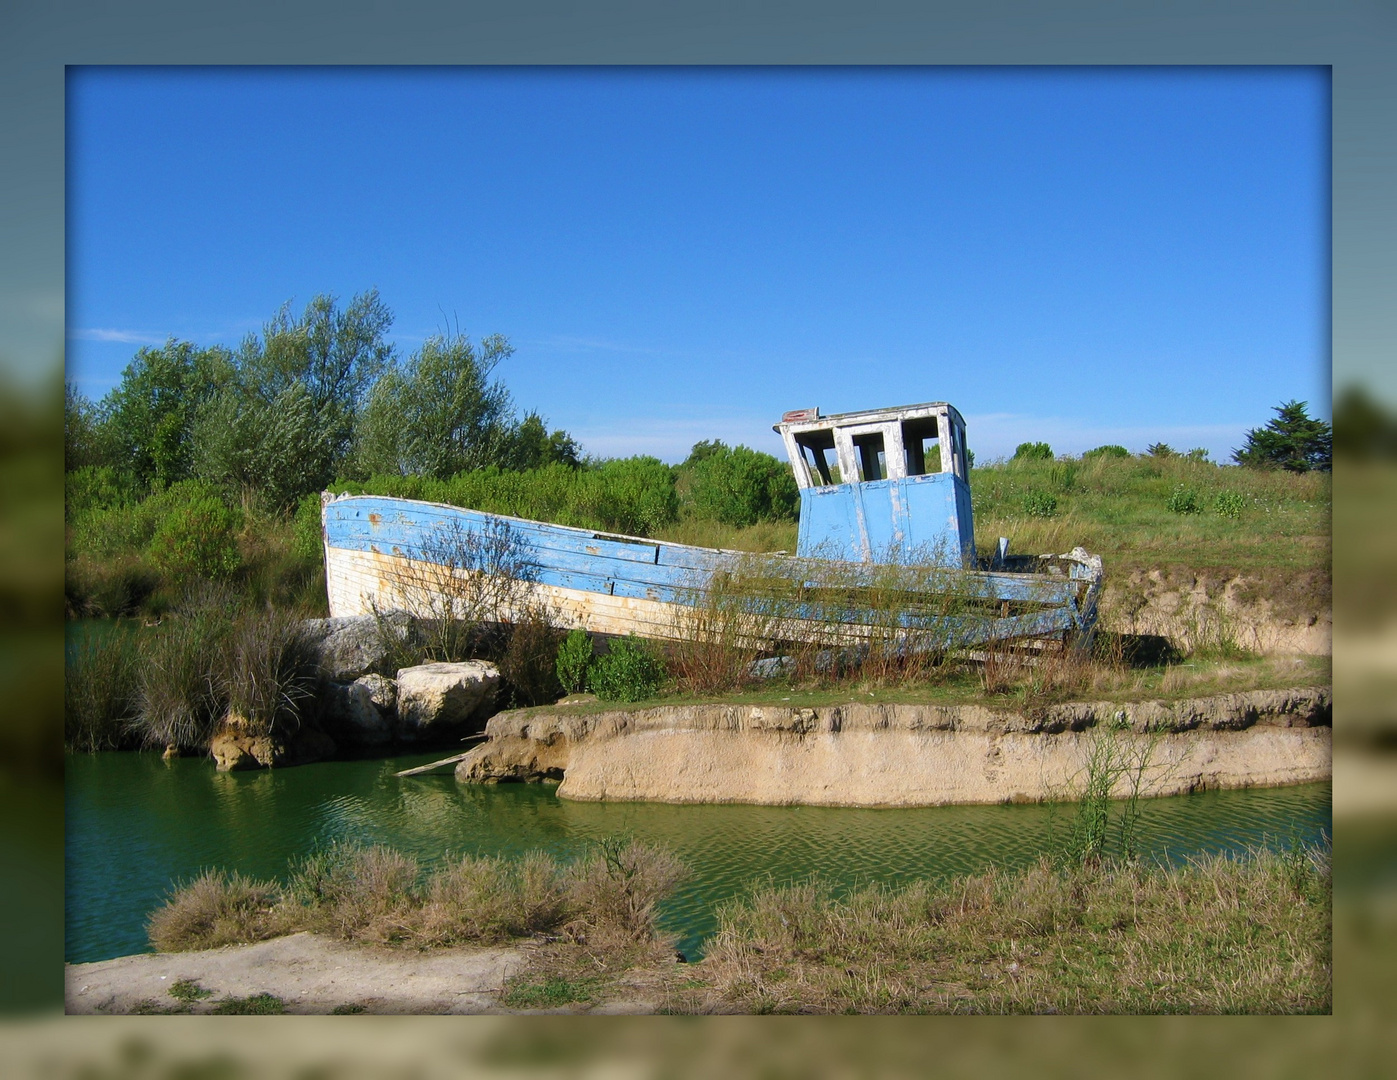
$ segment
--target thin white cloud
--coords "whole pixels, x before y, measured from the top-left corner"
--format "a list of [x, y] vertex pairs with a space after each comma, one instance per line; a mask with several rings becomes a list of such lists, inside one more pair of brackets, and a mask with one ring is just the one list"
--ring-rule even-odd
[[163, 345], [168, 337], [143, 331], [103, 328], [75, 328], [68, 331], [68, 339], [74, 340], [145, 345]]

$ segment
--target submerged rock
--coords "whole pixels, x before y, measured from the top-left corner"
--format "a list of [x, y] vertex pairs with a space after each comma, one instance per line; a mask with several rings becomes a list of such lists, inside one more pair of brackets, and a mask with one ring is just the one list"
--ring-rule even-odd
[[219, 772], [304, 764], [329, 758], [337, 751], [335, 741], [324, 732], [314, 727], [303, 727], [289, 738], [268, 734], [254, 734], [243, 717], [230, 714], [224, 725], [210, 742], [210, 753]]
[[432, 663], [399, 670], [397, 674], [398, 730], [402, 737], [411, 739], [434, 735], [444, 729], [461, 726], [482, 715], [492, 706], [501, 675], [495, 665], [483, 661], [474, 660], [455, 663]]

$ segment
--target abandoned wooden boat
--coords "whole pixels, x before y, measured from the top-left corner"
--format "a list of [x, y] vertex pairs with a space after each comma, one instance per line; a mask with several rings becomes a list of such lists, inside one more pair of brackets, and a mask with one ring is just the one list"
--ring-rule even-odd
[[755, 555], [556, 525], [421, 501], [366, 495], [321, 497], [330, 614], [339, 617], [402, 609], [417, 617], [511, 619], [530, 607], [559, 627], [670, 640], [689, 636], [716, 605], [738, 614], [743, 636], [771, 642], [806, 640], [845, 644], [878, 635], [896, 637], [912, 648], [967, 648], [994, 642], [1088, 641], [1094, 626], [1102, 560], [1078, 548], [1066, 555], [1009, 556], [1005, 539], [987, 560], [976, 556], [963, 418], [946, 402], [823, 416], [815, 408], [787, 413], [778, 425], [801, 494], [797, 554]]

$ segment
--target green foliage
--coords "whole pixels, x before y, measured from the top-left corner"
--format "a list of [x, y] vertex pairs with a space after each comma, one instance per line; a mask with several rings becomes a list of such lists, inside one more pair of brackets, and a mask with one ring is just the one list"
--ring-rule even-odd
[[285, 1003], [277, 996], [267, 993], [261, 993], [243, 998], [232, 997], [221, 1000], [214, 1005], [210, 1012], [220, 1015], [279, 1015], [285, 1013]]
[[228, 703], [229, 713], [242, 719], [249, 734], [288, 737], [300, 728], [303, 713], [312, 702], [318, 679], [318, 655], [303, 631], [301, 619], [295, 613], [269, 608], [245, 611], [235, 619], [228, 638], [227, 661], [217, 675], [221, 698]]
[[760, 521], [796, 520], [799, 497], [797, 487], [787, 464], [768, 454], [758, 452], [741, 445], [731, 448], [720, 441], [696, 443], [687, 460], [676, 469], [677, 484], [683, 493], [683, 502], [694, 515], [738, 527], [750, 526]]
[[129, 475], [121, 473], [111, 466], [85, 465], [68, 471], [65, 475], [65, 520], [71, 521], [93, 511], [102, 510], [125, 510], [138, 501], [134, 485]]
[[1049, 444], [1045, 442], [1025, 442], [1017, 445], [1012, 460], [1023, 461], [1052, 460], [1054, 455]]
[[559, 646], [556, 659], [556, 671], [558, 679], [566, 693], [573, 694], [581, 692], [587, 685], [587, 673], [593, 657], [593, 649], [590, 637], [585, 630], [575, 629], [570, 631]]
[[1197, 447], [1188, 451], [1184, 456], [1190, 460], [1200, 462], [1210, 462], [1210, 456], [1209, 451], [1205, 448]]
[[358, 429], [358, 466], [363, 472], [429, 476], [442, 479], [459, 472], [507, 462], [514, 433], [513, 404], [503, 384], [491, 378], [496, 367], [513, 354], [513, 347], [499, 334], [484, 338], [478, 349], [467, 336], [457, 334], [431, 336], [403, 367], [389, 369], [372, 389]]
[[500, 671], [512, 690], [514, 703], [519, 706], [531, 706], [552, 703], [557, 697], [561, 687], [557, 672], [557, 661], [562, 634], [548, 622], [543, 612], [530, 608], [509, 627], [507, 644], [499, 661]]
[[157, 748], [173, 745], [182, 750], [204, 752], [226, 709], [227, 642], [232, 628], [229, 596], [221, 590], [210, 589], [162, 620], [159, 626], [142, 635], [142, 643], [136, 678], [136, 719], [131, 726], [145, 745]]
[[220, 348], [201, 350], [172, 338], [160, 349], [142, 348], [124, 371], [121, 383], [108, 395], [96, 413], [94, 440], [103, 450], [101, 463], [113, 465], [131, 474], [141, 484], [169, 485], [190, 477], [194, 444], [192, 436], [197, 414], [233, 377], [232, 355]]
[[176, 503], [160, 523], [150, 541], [148, 549], [152, 563], [169, 578], [185, 582], [194, 578], [213, 579], [226, 578], [238, 568], [240, 559], [236, 535], [241, 523], [241, 515], [213, 495], [197, 495], [186, 502]]
[[1331, 468], [1333, 434], [1330, 425], [1307, 415], [1305, 402], [1290, 400], [1272, 409], [1277, 415], [1263, 428], [1247, 431], [1245, 447], [1234, 451], [1233, 458], [1238, 464], [1256, 468], [1282, 468], [1290, 472], [1327, 471]]
[[656, 458], [648, 456], [636, 456], [629, 458], [608, 460], [590, 471], [593, 475], [587, 491], [593, 514], [606, 530], [635, 535], [650, 535], [676, 520], [678, 515], [678, 498], [672, 469]]
[[174, 981], [168, 991], [169, 995], [178, 1001], [189, 1004], [211, 997], [213, 992], [203, 987], [195, 980], [184, 978]]
[[1232, 519], [1239, 518], [1246, 504], [1246, 499], [1241, 493], [1230, 491], [1222, 491], [1217, 493], [1214, 499], [1214, 511], [1221, 516]]
[[310, 492], [303, 496], [298, 503], [293, 520], [292, 554], [299, 559], [319, 563], [323, 558], [322, 507], [320, 493]]
[[1116, 444], [1106, 444], [1084, 452], [1081, 457], [1085, 460], [1096, 457], [1107, 458], [1129, 458], [1131, 455], [1129, 450], [1123, 446]]
[[1196, 490], [1180, 485], [1169, 496], [1166, 502], [1167, 508], [1173, 513], [1183, 515], [1190, 515], [1202, 513], [1202, 503]]
[[77, 639], [67, 642], [64, 687], [64, 745], [68, 751], [89, 752], [127, 748], [132, 745], [130, 725], [136, 714], [136, 681], [138, 650], [135, 636], [128, 627], [119, 624], [99, 626], [69, 632]]
[[331, 478], [335, 455], [335, 430], [316, 411], [311, 394], [304, 384], [296, 381], [268, 399], [258, 387], [243, 385], [227, 388], [201, 412], [194, 433], [194, 474], [233, 491], [255, 491], [277, 509], [289, 508], [305, 493], [316, 491]]
[[600, 700], [632, 702], [654, 697], [665, 677], [665, 669], [662, 661], [642, 639], [631, 636], [612, 642], [609, 652], [592, 660], [588, 675], [590, 688]]
[[1056, 515], [1058, 508], [1058, 501], [1055, 495], [1041, 490], [1030, 490], [1023, 496], [1023, 507], [1024, 513], [1031, 517], [1040, 518], [1051, 518]]
[[580, 448], [568, 433], [560, 429], [548, 432], [544, 419], [537, 412], [530, 412], [512, 433], [504, 461], [499, 463], [508, 468], [518, 470], [540, 468], [555, 463], [575, 468], [581, 465]]
[[1169, 444], [1162, 442], [1158, 442], [1148, 446], [1146, 452], [1150, 457], [1158, 459], [1165, 459], [1176, 457], [1177, 453]]

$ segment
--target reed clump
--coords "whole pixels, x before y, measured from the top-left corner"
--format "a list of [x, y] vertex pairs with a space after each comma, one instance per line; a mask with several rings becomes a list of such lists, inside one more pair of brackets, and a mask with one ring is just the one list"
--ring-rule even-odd
[[137, 744], [130, 726], [136, 716], [139, 649], [131, 628], [117, 624], [103, 632], [90, 633], [67, 644], [64, 689], [64, 743], [70, 750], [87, 753], [126, 748]]

